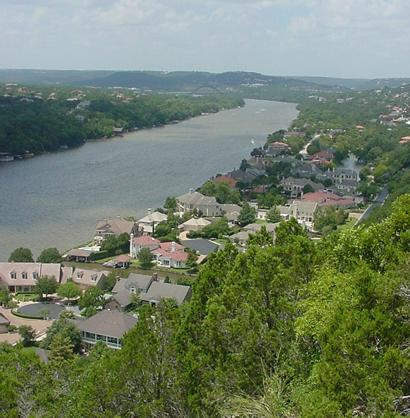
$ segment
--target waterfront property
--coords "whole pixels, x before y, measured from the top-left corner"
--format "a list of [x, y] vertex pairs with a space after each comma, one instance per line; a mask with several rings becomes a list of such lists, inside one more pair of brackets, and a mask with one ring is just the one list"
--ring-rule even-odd
[[103, 310], [84, 320], [75, 320], [75, 324], [80, 331], [84, 345], [91, 346], [100, 341], [107, 345], [109, 348], [120, 349], [122, 344], [122, 338], [128, 331], [136, 325], [138, 321], [135, 317], [128, 315], [117, 310]]
[[211, 196], [206, 196], [191, 189], [189, 192], [176, 198], [177, 202], [177, 211], [182, 214], [187, 213], [191, 213], [196, 211], [207, 217], [213, 217], [222, 215], [222, 210], [215, 197]]
[[[158, 224], [167, 220], [167, 215], [162, 213], [158, 211], [153, 212], [149, 209], [147, 215], [137, 221], [137, 225], [140, 232], [146, 235], [153, 235], [155, 228]], [[133, 230], [134, 235], [137, 234]]]
[[133, 221], [128, 220], [123, 218], [118, 217], [116, 218], [110, 218], [97, 221], [96, 231], [94, 239], [96, 242], [100, 242], [110, 236], [117, 236], [125, 233], [129, 235], [132, 233], [136, 234], [138, 229], [137, 224]]
[[162, 242], [150, 236], [140, 236], [135, 238], [131, 234], [130, 241], [130, 257], [136, 258], [141, 250], [141, 249], [146, 248], [150, 251], [156, 263], [162, 267], [185, 268], [188, 257], [188, 253], [185, 252], [185, 248], [181, 245], [174, 242]]

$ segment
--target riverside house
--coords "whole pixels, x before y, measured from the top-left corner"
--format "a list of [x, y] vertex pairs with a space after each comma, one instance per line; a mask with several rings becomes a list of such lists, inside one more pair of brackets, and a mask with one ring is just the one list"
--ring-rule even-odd
[[133, 221], [118, 217], [119, 218], [109, 218], [97, 221], [96, 231], [94, 239], [96, 242], [100, 242], [110, 236], [117, 236], [126, 233], [129, 235], [132, 233], [136, 236], [138, 229], [137, 224]]
[[176, 198], [177, 204], [177, 211], [182, 214], [187, 213], [191, 213], [195, 211], [199, 212], [204, 216], [211, 217], [222, 216], [222, 210], [215, 197], [211, 196], [206, 196], [191, 189], [189, 192]]

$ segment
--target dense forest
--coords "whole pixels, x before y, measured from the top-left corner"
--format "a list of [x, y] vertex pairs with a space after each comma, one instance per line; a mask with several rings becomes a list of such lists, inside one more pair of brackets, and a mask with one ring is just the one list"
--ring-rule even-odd
[[409, 405], [407, 396], [410, 392], [410, 302], [409, 252], [410, 248], [410, 195], [402, 195], [394, 204], [389, 217], [375, 225], [334, 233], [319, 242], [311, 241], [296, 221], [282, 222], [278, 228], [275, 246], [264, 230], [252, 237], [248, 249], [242, 254], [230, 245], [212, 256], [193, 285], [193, 299], [180, 309], [169, 302], [156, 307], [144, 306], [139, 310], [139, 323], [126, 335], [122, 350], [114, 351], [97, 344], [87, 357], [77, 356], [78, 338], [68, 320], [62, 318], [54, 324], [45, 342], [50, 351], [50, 363], [44, 364], [30, 348], [0, 345], [1, 416], [84, 417], [191, 417], [195, 416], [258, 417], [288, 417], [399, 416]]
[[34, 88], [2, 87], [3, 94], [0, 98], [0, 152], [21, 155], [28, 153], [38, 153], [57, 150], [61, 148], [80, 146], [85, 140], [112, 136], [115, 128], [125, 129], [124, 131], [158, 126], [175, 121], [179, 121], [205, 113], [217, 112], [222, 109], [244, 105], [243, 100], [223, 95], [205, 96], [141, 94], [128, 90], [115, 91], [96, 89], [89, 89], [70, 91], [73, 89], [38, 87]]

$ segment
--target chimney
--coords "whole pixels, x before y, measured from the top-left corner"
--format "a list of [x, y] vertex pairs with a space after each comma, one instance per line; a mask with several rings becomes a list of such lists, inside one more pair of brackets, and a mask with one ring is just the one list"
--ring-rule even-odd
[[173, 241], [171, 244], [171, 252], [175, 252], [176, 250], [176, 243]]
[[190, 188], [189, 191], [190, 194], [193, 194], [194, 193], [194, 189], [192, 188]]
[[133, 243], [134, 235], [131, 231], [130, 238], [130, 242], [129, 253], [130, 257], [133, 257]]
[[152, 278], [154, 281], [158, 281], [158, 274], [156, 271], [154, 274], [153, 272]]
[[148, 208], [148, 215], [151, 215], [151, 210], [152, 212], [151, 208]]

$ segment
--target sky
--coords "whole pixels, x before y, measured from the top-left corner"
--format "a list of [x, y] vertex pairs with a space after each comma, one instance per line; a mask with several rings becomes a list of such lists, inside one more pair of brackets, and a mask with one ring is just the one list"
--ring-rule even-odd
[[0, 68], [139, 70], [192, 70], [218, 72], [229, 71], [253, 71], [271, 75], [301, 75], [357, 78], [410, 77], [410, 0], [0, 0]]

